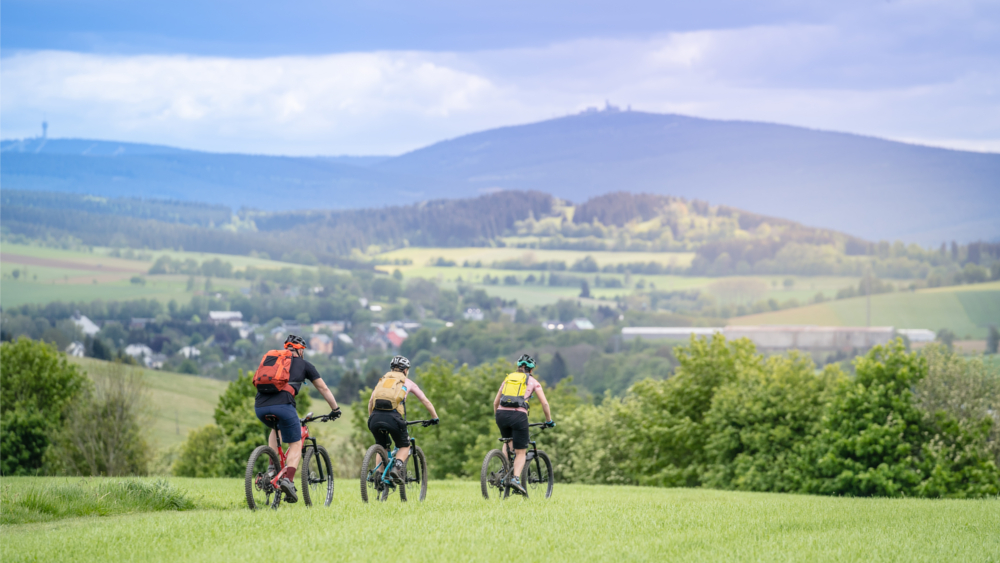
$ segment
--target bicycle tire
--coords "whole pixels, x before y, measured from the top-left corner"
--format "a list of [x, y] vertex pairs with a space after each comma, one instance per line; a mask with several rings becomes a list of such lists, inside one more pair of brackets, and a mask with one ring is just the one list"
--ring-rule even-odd
[[[389, 459], [386, 451], [382, 446], [375, 444], [368, 449], [363, 459], [360, 476], [360, 491], [363, 502], [369, 502], [370, 494], [374, 500], [382, 500], [383, 492], [385, 488], [381, 482], [381, 473]], [[374, 471], [377, 467], [381, 467], [375, 476], [369, 476], [370, 472]]]
[[[273, 449], [265, 445], [256, 447], [248, 459], [245, 476], [245, 493], [249, 510], [256, 510], [269, 507], [276, 510], [280, 504], [282, 495], [280, 489], [272, 489], [269, 481], [260, 487], [256, 483], [258, 475], [266, 472], [268, 467], [264, 463], [277, 467], [281, 467], [279, 456]], [[255, 490], [264, 494], [263, 503], [258, 501], [262, 499], [255, 498]], [[273, 492], [274, 499], [269, 498]]]
[[[400, 494], [402, 502], [408, 500], [407, 494], [410, 489], [409, 484], [416, 482], [416, 474], [419, 474], [420, 478], [419, 502], [425, 500], [427, 489], [427, 465], [424, 453], [419, 447], [414, 447], [414, 453], [409, 456], [407, 460], [406, 483], [400, 486]], [[415, 467], [415, 471], [410, 471], [411, 467]], [[411, 466], [411, 459], [414, 465]], [[414, 481], [409, 480], [413, 477]]]
[[545, 483], [545, 499], [551, 498], [554, 486], [554, 477], [550, 460], [544, 451], [539, 450], [533, 459], [526, 462], [522, 470], [521, 481], [528, 491], [535, 489], [541, 484]]
[[[508, 493], [507, 488], [503, 481], [506, 475], [509, 471], [509, 464], [506, 454], [499, 449], [494, 449], [487, 453], [482, 466], [481, 473], [481, 491], [484, 499], [489, 500], [494, 499], [498, 500], [506, 497]], [[499, 473], [495, 462], [498, 458], [500, 462]]]
[[329, 506], [332, 502], [334, 491], [334, 477], [332, 473], [332, 464], [327, 452], [322, 445], [315, 448], [308, 447], [303, 458], [301, 477], [301, 487], [303, 494], [303, 499], [306, 506], [312, 506], [313, 496], [317, 496], [317, 500], [323, 499], [323, 506]]

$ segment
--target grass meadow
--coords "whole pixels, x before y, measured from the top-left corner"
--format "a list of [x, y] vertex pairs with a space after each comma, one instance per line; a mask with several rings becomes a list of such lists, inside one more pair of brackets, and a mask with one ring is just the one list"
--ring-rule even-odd
[[[333, 504], [325, 509], [283, 504], [277, 511], [250, 512], [243, 506], [241, 479], [142, 479], [143, 485], [117, 485], [104, 479], [4, 478], [2, 484], [3, 523], [0, 556], [5, 561], [223, 561], [272, 559], [358, 561], [380, 560], [477, 561], [519, 560], [540, 561], [1000, 561], [1000, 501], [837, 498], [688, 489], [557, 485], [552, 498], [488, 503], [481, 498], [477, 482], [431, 481], [426, 502], [399, 503], [397, 496], [384, 504], [362, 504], [356, 480], [337, 480]], [[138, 498], [127, 502], [121, 492], [132, 491]], [[52, 497], [67, 497], [62, 509]]]
[[[145, 299], [155, 299], [165, 302], [174, 299], [181, 303], [187, 302], [195, 293], [187, 290], [188, 275], [147, 275], [156, 258], [165, 255], [182, 260], [190, 258], [200, 262], [217, 258], [229, 262], [238, 270], [251, 266], [264, 269], [305, 268], [309, 267], [253, 257], [182, 251], [139, 251], [152, 258], [133, 260], [108, 256], [111, 249], [96, 247], [90, 252], [6, 243], [0, 245], [2, 253], [0, 272], [3, 282], [0, 305], [8, 307], [29, 303], [43, 304], [54, 301], [76, 301]], [[211, 278], [214, 289], [236, 289], [250, 286], [245, 280]], [[146, 284], [131, 284], [130, 279], [137, 275], [144, 277]], [[198, 276], [197, 292], [203, 290], [204, 278]], [[15, 279], [12, 274], [16, 269], [20, 275]]]
[[[1000, 322], [1000, 281], [976, 284], [918, 290], [914, 292], [897, 292], [871, 296], [871, 322], [873, 326], [893, 326], [901, 328], [926, 328], [937, 331], [942, 328], [947, 328], [955, 332], [959, 339], [985, 339], [989, 324]], [[790, 309], [730, 319], [730, 324], [749, 325], [791, 325], [866, 326], [866, 298], [857, 297]]]

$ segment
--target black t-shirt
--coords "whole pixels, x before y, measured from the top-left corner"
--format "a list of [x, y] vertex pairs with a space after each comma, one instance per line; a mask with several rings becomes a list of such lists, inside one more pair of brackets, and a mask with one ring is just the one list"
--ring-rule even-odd
[[[293, 357], [291, 363], [289, 371], [289, 383], [296, 391], [296, 395], [300, 392], [302, 384], [306, 379], [313, 381], [320, 379], [320, 375], [314, 366], [309, 362], [301, 358]], [[289, 391], [281, 391], [280, 392], [271, 394], [266, 394], [258, 392], [255, 399], [255, 407], [262, 407], [287, 404], [295, 405], [295, 398]]]

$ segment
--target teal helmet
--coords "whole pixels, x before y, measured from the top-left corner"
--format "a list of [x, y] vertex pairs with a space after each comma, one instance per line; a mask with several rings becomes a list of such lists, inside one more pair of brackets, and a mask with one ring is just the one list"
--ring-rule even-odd
[[523, 367], [529, 370], [534, 369], [536, 364], [533, 358], [526, 354], [524, 354], [518, 359], [517, 364], [518, 368]]

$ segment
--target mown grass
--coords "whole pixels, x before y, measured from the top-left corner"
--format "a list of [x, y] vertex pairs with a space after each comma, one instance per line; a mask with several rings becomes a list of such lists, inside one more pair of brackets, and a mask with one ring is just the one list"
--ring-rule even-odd
[[0, 523], [6, 525], [48, 521], [87, 516], [101, 516], [169, 510], [190, 510], [196, 506], [181, 490], [164, 480], [122, 479], [16, 478], [5, 478], [0, 486], [0, 500], [2, 504]]
[[1000, 561], [1000, 500], [942, 501], [907, 499], [855, 499], [683, 489], [557, 485], [553, 499], [488, 503], [481, 498], [476, 482], [432, 481], [424, 503], [362, 504], [354, 480], [338, 480], [335, 500], [329, 509], [284, 504], [279, 510], [252, 513], [242, 507], [242, 480], [170, 480], [203, 510], [136, 514], [104, 518], [84, 518], [3, 527], [0, 553], [4, 561], [61, 560], [71, 554], [74, 561], [226, 561], [282, 557], [303, 560], [369, 561], [388, 557], [396, 560], [465, 561], [525, 560], [532, 561], [731, 561]]

